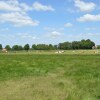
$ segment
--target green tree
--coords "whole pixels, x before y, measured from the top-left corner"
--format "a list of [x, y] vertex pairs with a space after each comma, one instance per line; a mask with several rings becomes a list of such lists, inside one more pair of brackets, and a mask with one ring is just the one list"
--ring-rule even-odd
[[51, 44], [49, 44], [48, 48], [49, 46], [49, 50], [54, 50], [54, 46]]
[[58, 49], [58, 45], [54, 45], [54, 49], [57, 50]]
[[73, 41], [72, 44], [72, 49], [79, 49], [80, 45], [80, 42], [78, 41]]
[[30, 49], [30, 45], [28, 44], [27, 43], [24, 47], [24, 50], [28, 51]]
[[18, 51], [19, 50], [19, 46], [18, 45], [14, 45], [12, 48], [12, 50]]
[[62, 43], [59, 43], [58, 48], [64, 50], [68, 50], [72, 49], [72, 43], [70, 42], [66, 42]]
[[10, 50], [11, 50], [11, 49], [10, 45], [7, 45], [6, 44], [5, 49]]
[[0, 44], [0, 51], [2, 48], [2, 44]]
[[23, 50], [23, 48], [20, 44], [18, 47], [18, 50]]
[[80, 49], [92, 49], [93, 46], [95, 46], [95, 43], [89, 39], [85, 40], [81, 40], [80, 43]]
[[97, 49], [100, 49], [100, 45], [99, 46], [98, 44]]
[[37, 50], [49, 50], [49, 46], [45, 44], [38, 44], [36, 47]]
[[33, 44], [32, 47], [33, 50], [37, 50], [37, 45]]

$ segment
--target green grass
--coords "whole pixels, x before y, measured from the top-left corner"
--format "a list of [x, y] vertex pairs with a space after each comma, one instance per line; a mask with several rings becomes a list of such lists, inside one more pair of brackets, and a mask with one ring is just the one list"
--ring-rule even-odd
[[[28, 54], [26, 53], [31, 54], [50, 54], [48, 55], [52, 54], [56, 54], [57, 51], [63, 51], [61, 50], [29, 50], [28, 52], [24, 50], [22, 51], [8, 51], [8, 54]], [[96, 49], [92, 50], [64, 50], [64, 53], [61, 54], [71, 54], [69, 55], [76, 54], [88, 54], [86, 55], [91, 54], [100, 54], [100, 49]], [[3, 53], [1, 52], [0, 52], [1, 54]], [[97, 52], [99, 53], [96, 53]], [[4, 52], [4, 54], [5, 54], [5, 53]]]
[[71, 55], [67, 55], [66, 53], [62, 55], [60, 54], [35, 54], [31, 53], [25, 54], [16, 54], [12, 53], [14, 54], [7, 53], [9, 54], [0, 54], [0, 100], [100, 100], [100, 55], [81, 55], [77, 54]]

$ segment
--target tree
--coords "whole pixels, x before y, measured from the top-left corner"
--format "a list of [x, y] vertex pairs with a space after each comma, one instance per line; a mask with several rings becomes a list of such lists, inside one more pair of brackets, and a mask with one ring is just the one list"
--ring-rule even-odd
[[99, 46], [98, 44], [97, 49], [100, 49], [100, 45]]
[[18, 45], [14, 45], [12, 48], [12, 50], [18, 51], [19, 50], [19, 46]]
[[58, 48], [64, 50], [68, 50], [72, 49], [72, 43], [70, 42], [66, 42], [62, 43], [59, 43]]
[[95, 43], [89, 39], [85, 40], [81, 40], [80, 43], [80, 49], [92, 49], [93, 46], [95, 46]]
[[27, 44], [24, 46], [24, 50], [28, 51], [30, 48], [29, 44]]
[[34, 50], [38, 49], [37, 48], [37, 47], [34, 43], [32, 46], [33, 51]]
[[2, 44], [0, 44], [0, 51], [2, 48]]
[[73, 41], [72, 44], [72, 49], [79, 49], [80, 43], [79, 41]]
[[11, 49], [10, 45], [7, 45], [6, 44], [5, 49], [10, 50], [11, 50]]
[[36, 49], [34, 50], [49, 50], [50, 49], [48, 45], [44, 44], [37, 44], [39, 45], [35, 45], [31, 46]]
[[95, 46], [95, 43], [90, 40], [91, 39], [87, 39], [86, 42], [86, 49], [92, 49], [93, 46]]
[[18, 50], [23, 50], [23, 48], [20, 44], [18, 47]]
[[48, 45], [49, 49], [50, 50], [54, 50], [54, 46], [51, 44]]
[[58, 45], [54, 45], [54, 49], [57, 50], [58, 49]]

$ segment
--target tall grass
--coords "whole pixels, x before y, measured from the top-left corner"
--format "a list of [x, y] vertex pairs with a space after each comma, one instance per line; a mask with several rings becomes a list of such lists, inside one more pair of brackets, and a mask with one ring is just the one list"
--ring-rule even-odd
[[41, 55], [35, 54], [0, 54], [0, 100], [100, 100], [100, 55], [56, 55], [48, 54], [50, 55], [42, 54]]

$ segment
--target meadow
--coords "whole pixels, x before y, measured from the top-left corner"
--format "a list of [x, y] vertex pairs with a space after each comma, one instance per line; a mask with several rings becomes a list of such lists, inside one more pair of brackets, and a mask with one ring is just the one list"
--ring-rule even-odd
[[85, 53], [82, 51], [74, 51], [76, 52], [71, 51], [67, 51], [66, 50], [64, 54], [55, 54], [52, 50], [51, 52], [45, 51], [37, 52], [39, 51], [33, 52], [22, 52], [24, 53], [18, 52], [14, 53], [1, 53], [0, 56], [0, 100], [100, 100], [100, 54], [95, 54], [93, 50], [89, 50], [91, 51], [85, 51]]

